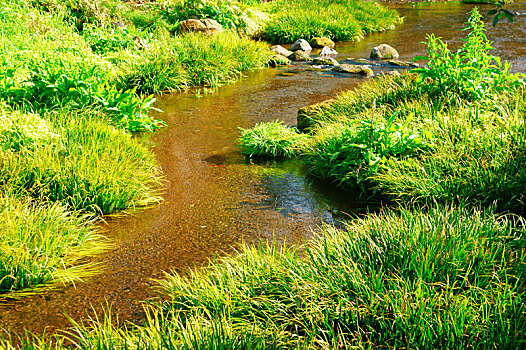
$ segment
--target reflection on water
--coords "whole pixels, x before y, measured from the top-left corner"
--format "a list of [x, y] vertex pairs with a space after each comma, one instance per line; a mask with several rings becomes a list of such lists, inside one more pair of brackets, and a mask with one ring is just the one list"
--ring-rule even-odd
[[[257, 122], [280, 119], [291, 125], [296, 123], [295, 116], [298, 108], [334, 97], [337, 92], [352, 88], [368, 78], [309, 71], [305, 64], [281, 69], [266, 69], [251, 73], [242, 81], [222, 87], [212, 94], [197, 94], [193, 91], [165, 96], [159, 99], [158, 107], [165, 111], [160, 117], [168, 123], [168, 127], [152, 135], [145, 135], [145, 142], [152, 147], [166, 176], [164, 202], [154, 208], [141, 211], [132, 216], [109, 219], [104, 229], [109, 238], [118, 243], [115, 249], [97, 258], [106, 268], [105, 272], [93, 279], [16, 302], [0, 304], [0, 326], [21, 333], [24, 328], [36, 333], [49, 332], [69, 324], [65, 314], [76, 320], [84, 319], [95, 311], [100, 313], [105, 303], [112, 304], [112, 312], [123, 320], [137, 321], [142, 318], [141, 301], [154, 297], [152, 278], [161, 278], [166, 270], [186, 271], [190, 267], [201, 266], [216, 255], [230, 252], [239, 241], [256, 242], [261, 239], [274, 239], [301, 244], [321, 222], [335, 223], [364, 207], [364, 199], [353, 193], [345, 193], [332, 186], [313, 182], [304, 176], [305, 172], [297, 161], [248, 163], [237, 147], [238, 127], [251, 127]], [[425, 46], [421, 44], [427, 33], [433, 32], [451, 42], [453, 49], [460, 44], [460, 29], [471, 6], [455, 3], [389, 5], [398, 9], [405, 18], [405, 24], [394, 31], [372, 35], [358, 43], [339, 43], [336, 48], [340, 53], [339, 58], [367, 58], [371, 47], [387, 42], [399, 50], [402, 59], [407, 60], [425, 53]], [[495, 41], [495, 53], [512, 62], [515, 70], [525, 70], [524, 18], [520, 15], [513, 26], [504, 23], [496, 28], [488, 27], [488, 36]], [[508, 7], [522, 12], [526, 6], [521, 4]]]

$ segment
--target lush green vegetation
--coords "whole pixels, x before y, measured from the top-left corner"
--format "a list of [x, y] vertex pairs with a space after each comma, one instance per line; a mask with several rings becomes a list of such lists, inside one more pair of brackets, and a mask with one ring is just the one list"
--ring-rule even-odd
[[396, 12], [373, 2], [354, 0], [321, 1], [307, 0], [277, 0], [266, 2], [243, 0], [220, 0], [216, 1], [198, 0], [170, 0], [163, 13], [171, 28], [176, 28], [179, 22], [193, 16], [199, 18], [211, 18], [221, 23], [224, 27], [234, 29], [240, 33], [261, 37], [273, 43], [290, 43], [301, 38], [308, 40], [314, 37], [326, 36], [336, 41], [355, 40], [362, 38], [364, 34], [388, 29], [398, 22], [399, 18]]
[[325, 0], [321, 1], [303, 0], [277, 0], [267, 4], [266, 10], [271, 14], [269, 19], [263, 27], [262, 36], [271, 42], [284, 43], [289, 43], [299, 39], [304, 39], [308, 40], [314, 37], [321, 37], [325, 36], [337, 41], [359, 40], [367, 33], [386, 30], [398, 22], [398, 14], [394, 11], [379, 5], [375, 2], [347, 0]]
[[[160, 176], [152, 155], [130, 132], [154, 131], [164, 123], [150, 116], [155, 99], [146, 94], [185, 89], [192, 86], [215, 86], [238, 79], [245, 71], [270, 65], [288, 63], [268, 50], [268, 44], [249, 39], [261, 32], [270, 18], [278, 13], [276, 8], [254, 1], [238, 1], [232, 0], [202, 1], [174, 0], [166, 2], [154, 1], [144, 5], [114, 0], [85, 1], [81, 0], [0, 0], [0, 144], [0, 188], [7, 202], [24, 203], [13, 207], [10, 212], [20, 212], [20, 216], [58, 214], [53, 224], [58, 236], [51, 244], [33, 242], [42, 224], [35, 220], [29, 221], [32, 226], [18, 241], [7, 237], [0, 262], [5, 264], [0, 291], [19, 289], [54, 279], [61, 269], [59, 263], [73, 261], [75, 254], [68, 254], [88, 238], [90, 219], [85, 215], [103, 215], [156, 203]], [[190, 18], [213, 18], [226, 29], [223, 33], [209, 36], [192, 33], [180, 34], [178, 26], [181, 21]], [[24, 251], [35, 249], [47, 263], [41, 263], [37, 259], [25, 269], [20, 267], [31, 258]], [[43, 242], [51, 241], [51, 228], [47, 234], [42, 230]], [[15, 241], [20, 243], [19, 251], [12, 248]], [[73, 230], [79, 224], [79, 232]]]
[[345, 348], [370, 349], [379, 347], [417, 349], [478, 349], [499, 348], [508, 349], [520, 347], [524, 339], [526, 305], [524, 286], [526, 242], [523, 225], [512, 217], [496, 217], [490, 211], [435, 206], [428, 210], [404, 209], [397, 212], [387, 211], [354, 221], [343, 231], [328, 226], [304, 249], [298, 250], [270, 245], [243, 248], [237, 256], [223, 259], [212, 265], [187, 277], [168, 275], [162, 283], [162, 301], [148, 308], [149, 316], [144, 325], [125, 329], [115, 327], [107, 315], [103, 322], [96, 321], [90, 326], [77, 325], [77, 331], [70, 336], [79, 349], [296, 349]]
[[[526, 185], [526, 177], [523, 169], [524, 127], [522, 120], [526, 106], [523, 75], [509, 73], [508, 66], [489, 53], [489, 47], [480, 17], [476, 11], [472, 16], [467, 28], [468, 34], [463, 47], [453, 54], [444, 43], [430, 34], [428, 40], [428, 66], [397, 77], [382, 78], [364, 85], [357, 90], [344, 93], [328, 107], [311, 117], [310, 141], [303, 140], [298, 146], [313, 176], [325, 179], [330, 179], [345, 187], [356, 187], [389, 195], [396, 199], [435, 202], [464, 201], [487, 204], [495, 202], [500, 210], [522, 211], [524, 200], [521, 188]], [[254, 139], [244, 141], [247, 149], [255, 149], [255, 143], [268, 141]]]

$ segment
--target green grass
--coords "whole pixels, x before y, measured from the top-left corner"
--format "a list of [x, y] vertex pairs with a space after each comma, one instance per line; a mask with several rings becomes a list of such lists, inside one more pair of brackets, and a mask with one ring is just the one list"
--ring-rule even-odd
[[[36, 138], [27, 132], [19, 134], [3, 134], [6, 140], [4, 144], [17, 146], [0, 149], [0, 153], [3, 160], [0, 166], [0, 186], [22, 195], [45, 201], [60, 202], [72, 209], [104, 214], [109, 214], [119, 210], [133, 208], [155, 203], [156, 197], [155, 189], [159, 186], [159, 172], [152, 154], [147, 148], [124, 131], [109, 125], [96, 115], [92, 115], [88, 112], [74, 116], [69, 115], [67, 111], [50, 114], [51, 124], [44, 124], [52, 130], [45, 130], [45, 137]], [[4, 115], [9, 116], [23, 131], [25, 118], [20, 114], [10, 114], [4, 110]], [[19, 139], [24, 140], [22, 144]]]
[[170, 273], [161, 283], [163, 300], [148, 306], [148, 318], [143, 325], [123, 328], [113, 325], [109, 313], [89, 324], [79, 325], [70, 335], [79, 349], [232, 349], [321, 349], [357, 348], [458, 349], [519, 348], [525, 340], [526, 318], [525, 289], [526, 245], [522, 220], [512, 217], [497, 217], [487, 210], [432, 206], [429, 210], [415, 209], [386, 210], [351, 222], [345, 231], [328, 226], [304, 248], [293, 249], [272, 244], [255, 247], [246, 246], [233, 257], [223, 258], [209, 266], [186, 277]]
[[102, 237], [96, 234], [92, 226], [94, 218], [72, 213], [65, 207], [59, 204], [44, 205], [11, 196], [1, 196], [0, 201], [0, 226], [2, 230], [0, 237], [0, 293], [23, 289], [43, 284], [52, 281], [75, 279], [85, 271], [75, 271], [72, 265], [84, 256], [92, 255], [97, 251], [95, 247], [103, 242]]
[[359, 40], [365, 34], [385, 30], [398, 22], [398, 14], [394, 11], [373, 2], [351, 0], [323, 1], [303, 0], [297, 1], [279, 0], [268, 3], [264, 8], [272, 15], [263, 27], [262, 36], [271, 42], [280, 43], [290, 43], [298, 39], [310, 40], [314, 37], [321, 37], [325, 36], [337, 41]]
[[258, 124], [250, 129], [241, 129], [241, 135], [239, 141], [242, 147], [242, 152], [246, 155], [251, 157], [253, 156], [290, 157], [295, 156], [301, 151], [302, 143], [308, 139], [308, 135], [300, 134], [297, 130], [288, 127], [279, 121]]

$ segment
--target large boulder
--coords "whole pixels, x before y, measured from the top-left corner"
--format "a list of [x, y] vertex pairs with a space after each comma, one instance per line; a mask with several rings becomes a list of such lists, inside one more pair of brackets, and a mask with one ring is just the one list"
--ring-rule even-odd
[[320, 56], [313, 59], [313, 64], [318, 65], [324, 65], [335, 66], [339, 65], [339, 62], [334, 59], [334, 58], [326, 56]]
[[371, 51], [370, 58], [377, 59], [389, 59], [398, 58], [399, 56], [398, 52], [392, 47], [386, 44], [381, 44], [381, 45], [374, 47]]
[[293, 53], [294, 52], [290, 51], [283, 47], [279, 45], [275, 45], [271, 47], [270, 46], [270, 50], [281, 56], [288, 57], [292, 55]]
[[324, 37], [315, 37], [311, 39], [310, 44], [313, 48], [320, 48], [327, 47], [332, 48], [336, 45], [335, 44], [330, 38]]
[[337, 51], [332, 48], [326, 46], [321, 50], [320, 55], [320, 56], [337, 55], [338, 53]]
[[294, 51], [288, 58], [293, 61], [312, 61], [312, 58], [305, 52], [301, 50], [296, 50], [298, 51]]
[[301, 50], [302, 51], [311, 51], [312, 49], [311, 45], [305, 40], [303, 39], [299, 39], [293, 43], [290, 50], [295, 51]]
[[318, 123], [319, 117], [323, 111], [330, 107], [335, 101], [331, 99], [331, 100], [324, 101], [319, 103], [300, 108], [297, 114], [297, 128], [300, 130], [305, 130], [309, 128]]
[[188, 19], [180, 22], [179, 27], [179, 32], [183, 33], [188, 32], [192, 32], [201, 33], [207, 35], [217, 34], [223, 32], [222, 26], [216, 21], [212, 19]]
[[356, 74], [371, 76], [374, 76], [374, 73], [370, 67], [365, 65], [339, 64], [341, 65], [335, 66], [330, 70], [339, 73]]

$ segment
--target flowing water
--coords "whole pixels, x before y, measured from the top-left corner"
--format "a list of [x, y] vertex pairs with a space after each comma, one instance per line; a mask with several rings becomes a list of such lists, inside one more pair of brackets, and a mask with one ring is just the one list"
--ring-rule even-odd
[[[162, 278], [164, 270], [185, 273], [189, 268], [201, 266], [217, 255], [228, 253], [242, 241], [250, 243], [275, 239], [293, 244], [304, 243], [322, 222], [336, 224], [343, 218], [363, 211], [366, 206], [356, 194], [343, 192], [331, 186], [315, 183], [306, 178], [304, 169], [296, 161], [256, 163], [247, 162], [237, 147], [238, 127], [250, 127], [259, 122], [279, 119], [294, 126], [297, 108], [334, 97], [338, 92], [356, 87], [367, 78], [312, 71], [305, 64], [276, 69], [266, 69], [251, 73], [239, 82], [223, 86], [213, 93], [199, 93], [195, 90], [161, 97], [157, 106], [165, 112], [158, 116], [168, 122], [168, 127], [152, 135], [145, 135], [145, 141], [153, 149], [166, 177], [163, 201], [158, 206], [124, 217], [108, 219], [102, 230], [116, 245], [115, 249], [96, 258], [105, 268], [103, 273], [82, 283], [68, 285], [18, 301], [0, 303], [0, 327], [21, 334], [24, 328], [37, 334], [70, 326], [67, 316], [79, 321], [111, 304], [111, 312], [122, 320], [139, 321], [143, 315], [141, 303], [155, 296], [153, 279]], [[455, 3], [439, 3], [389, 4], [405, 17], [404, 24], [392, 31], [371, 35], [357, 43], [340, 43], [335, 47], [340, 53], [337, 59], [354, 58], [367, 58], [371, 48], [384, 42], [396, 47], [403, 61], [425, 53], [425, 35], [432, 32], [446, 40], [455, 48], [461, 44], [461, 29], [472, 6]], [[495, 54], [512, 63], [515, 71], [526, 71], [526, 16], [517, 16], [513, 26], [504, 21], [495, 28], [488, 26], [488, 37], [494, 42]], [[508, 7], [519, 12], [526, 11], [526, 4], [515, 4]]]

